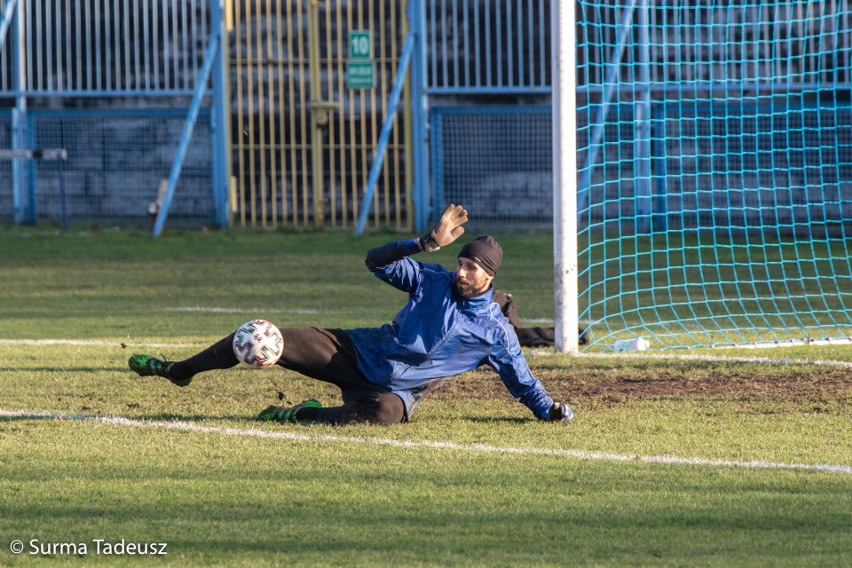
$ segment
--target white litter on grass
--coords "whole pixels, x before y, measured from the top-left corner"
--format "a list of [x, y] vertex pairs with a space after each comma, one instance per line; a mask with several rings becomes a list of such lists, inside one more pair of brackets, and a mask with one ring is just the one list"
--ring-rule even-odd
[[148, 421], [115, 416], [84, 415], [80, 414], [35, 413], [23, 410], [13, 411], [0, 409], [0, 417], [39, 420], [65, 420], [92, 421], [111, 425], [174, 430], [245, 437], [252, 437], [293, 441], [341, 443], [408, 448], [425, 448], [500, 454], [553, 456], [595, 461], [628, 462], [754, 469], [797, 470], [846, 474], [852, 474], [852, 466], [833, 464], [811, 464], [781, 463], [758, 460], [741, 461], [667, 456], [647, 456], [628, 454], [616, 454], [604, 452], [590, 452], [566, 449], [526, 448], [503, 447], [484, 444], [460, 444], [452, 442], [399, 440], [383, 438], [369, 438], [331, 435], [311, 435], [282, 431], [207, 426], [181, 421]]

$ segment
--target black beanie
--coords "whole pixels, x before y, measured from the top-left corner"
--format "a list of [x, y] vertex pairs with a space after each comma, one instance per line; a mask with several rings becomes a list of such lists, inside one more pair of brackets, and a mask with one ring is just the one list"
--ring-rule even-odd
[[458, 255], [459, 258], [466, 258], [475, 262], [486, 271], [489, 275], [494, 277], [501, 263], [503, 255], [502, 249], [499, 243], [491, 236], [481, 236], [463, 246]]

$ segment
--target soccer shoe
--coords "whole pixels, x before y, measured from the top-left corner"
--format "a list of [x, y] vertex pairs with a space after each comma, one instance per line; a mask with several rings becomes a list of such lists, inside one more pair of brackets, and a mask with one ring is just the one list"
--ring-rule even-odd
[[321, 403], [316, 400], [310, 399], [292, 407], [275, 406], [271, 406], [259, 413], [256, 419], [260, 421], [275, 421], [280, 423], [291, 422], [297, 422], [297, 413], [304, 408], [322, 408]]
[[159, 376], [167, 379], [177, 386], [183, 387], [190, 384], [193, 377], [181, 380], [177, 380], [172, 378], [169, 373], [175, 363], [156, 358], [152, 356], [143, 354], [134, 354], [129, 358], [128, 363], [130, 369], [141, 376]]

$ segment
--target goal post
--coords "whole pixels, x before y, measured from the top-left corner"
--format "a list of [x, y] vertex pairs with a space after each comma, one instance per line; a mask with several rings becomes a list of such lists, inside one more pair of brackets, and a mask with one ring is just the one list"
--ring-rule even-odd
[[551, 38], [553, 43], [552, 72], [553, 191], [554, 255], [555, 346], [557, 351], [578, 354], [577, 203], [577, 183], [576, 179], [577, 161], [576, 130], [575, 28], [574, 3], [552, 0]]

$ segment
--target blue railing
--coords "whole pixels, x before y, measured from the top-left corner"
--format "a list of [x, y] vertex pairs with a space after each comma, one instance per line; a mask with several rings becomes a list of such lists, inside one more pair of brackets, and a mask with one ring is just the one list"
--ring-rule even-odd
[[[132, 106], [149, 108], [164, 97], [192, 97], [168, 179], [168, 186], [155, 223], [154, 237], [162, 230], [201, 106], [207, 104], [213, 108], [210, 124], [213, 138], [211, 161], [215, 222], [222, 227], [229, 223], [227, 182], [230, 170], [226, 154], [229, 118], [226, 110], [223, 54], [227, 52], [224, 38], [222, 0], [80, 0], [73, 2], [54, 0], [0, 0], [0, 97], [14, 98], [10, 144], [12, 150], [32, 149], [33, 137], [28, 131], [28, 100], [43, 98], [67, 99], [110, 97], [116, 100], [133, 100]], [[13, 220], [17, 223], [33, 222], [36, 199], [33, 188], [34, 167], [16, 158], [12, 165], [12, 188]], [[152, 186], [150, 193], [156, 196], [158, 189]]]

